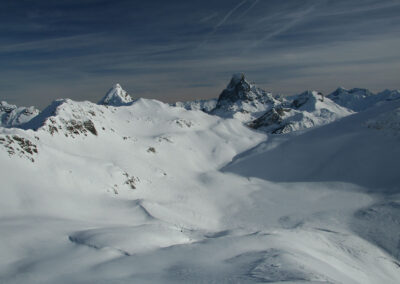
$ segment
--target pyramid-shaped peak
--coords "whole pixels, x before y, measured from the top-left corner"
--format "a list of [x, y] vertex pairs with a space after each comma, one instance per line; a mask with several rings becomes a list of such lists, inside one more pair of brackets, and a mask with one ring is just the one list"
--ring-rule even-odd
[[119, 83], [116, 83], [106, 94], [98, 103], [99, 104], [104, 105], [117, 106], [121, 106], [130, 104], [133, 100], [131, 96], [123, 89]]

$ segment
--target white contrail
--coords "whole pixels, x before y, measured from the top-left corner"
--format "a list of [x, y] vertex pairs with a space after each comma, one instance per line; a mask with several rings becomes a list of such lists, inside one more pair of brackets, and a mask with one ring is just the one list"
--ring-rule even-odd
[[259, 40], [254, 42], [250, 47], [254, 47], [258, 45], [262, 42], [266, 40], [270, 39], [288, 30], [303, 20], [304, 20], [304, 17], [314, 11], [315, 7], [316, 6], [312, 6], [307, 9], [296, 14], [294, 16], [291, 21], [288, 22], [280, 28], [265, 35]]
[[205, 45], [208, 41], [209, 37], [215, 33], [219, 27], [223, 25], [231, 16], [234, 12], [247, 2], [247, 0], [244, 0], [241, 2], [233, 8], [225, 15], [223, 19], [214, 26], [212, 31], [208, 34], [204, 41], [197, 46], [197, 48], [199, 48]]
[[240, 16], [237, 18], [241, 18], [247, 14], [259, 1], [260, 0], [255, 0]]
[[222, 20], [218, 23], [217, 24], [214, 28], [214, 31], [219, 27], [225, 23], [235, 11], [247, 2], [247, 0], [244, 0], [241, 2], [228, 12]]

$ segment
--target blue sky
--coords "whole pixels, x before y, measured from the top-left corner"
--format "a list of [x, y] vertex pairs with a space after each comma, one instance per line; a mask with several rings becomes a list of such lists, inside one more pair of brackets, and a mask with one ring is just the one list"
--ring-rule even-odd
[[274, 93], [291, 94], [300, 92], [306, 89], [315, 89], [327, 93], [339, 86], [351, 87], [364, 87], [377, 91], [387, 88], [400, 88], [400, 0], [304, 0], [255, 0], [207, 1], [150, 0], [142, 1], [68, 0], [46, 1], [42, 0], [2, 0], [0, 4], [0, 99], [20, 105], [35, 105], [42, 108], [56, 98], [68, 97], [77, 100], [98, 101], [113, 84], [118, 82], [134, 97], [153, 98], [168, 102], [182, 100], [217, 97], [228, 82], [232, 73], [245, 72], [249, 80]]

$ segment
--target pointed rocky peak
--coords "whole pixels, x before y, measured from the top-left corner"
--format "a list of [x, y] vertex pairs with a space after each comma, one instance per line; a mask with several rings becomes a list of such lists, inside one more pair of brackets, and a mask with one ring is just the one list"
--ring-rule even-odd
[[237, 73], [232, 76], [229, 84], [223, 91], [219, 97], [219, 101], [226, 101], [230, 102], [243, 101], [252, 101], [261, 98], [267, 94], [264, 90], [260, 89], [253, 85], [248, 82], [245, 77], [244, 73]]
[[233, 75], [229, 83], [219, 97], [215, 108], [211, 113], [224, 117], [235, 117], [243, 121], [248, 121], [257, 117], [262, 113], [274, 106], [280, 103], [279, 101], [272, 96], [272, 94], [267, 92], [262, 89], [257, 87], [253, 84], [249, 83], [243, 73], [238, 73]]
[[117, 106], [129, 105], [133, 100], [131, 96], [122, 88], [120, 84], [116, 83], [106, 94], [98, 103], [98, 104], [102, 105]]

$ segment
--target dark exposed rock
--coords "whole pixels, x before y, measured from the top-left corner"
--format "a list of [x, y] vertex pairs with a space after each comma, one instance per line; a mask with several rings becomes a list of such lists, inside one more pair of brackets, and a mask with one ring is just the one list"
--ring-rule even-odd
[[149, 147], [147, 150], [147, 152], [152, 153], [156, 153], [156, 149], [153, 147]]
[[239, 73], [233, 75], [230, 82], [220, 95], [217, 102], [216, 109], [229, 107], [230, 104], [238, 101], [250, 103], [256, 101], [263, 103], [269, 103], [273, 104], [274, 100], [271, 94], [249, 83], [246, 79], [244, 73]]
[[261, 127], [266, 127], [275, 126], [271, 132], [281, 133], [281, 131], [284, 131], [286, 125], [282, 125], [283, 121], [283, 117], [285, 113], [290, 111], [290, 109], [286, 108], [278, 107], [274, 107], [259, 118], [255, 120], [248, 124], [248, 126], [252, 128], [257, 129]]
[[31, 161], [31, 162], [35, 162], [33, 156], [37, 154], [38, 154], [37, 146], [28, 139], [15, 135], [11, 136], [7, 135], [6, 136], [0, 137], [0, 145], [2, 145], [6, 150], [10, 156], [17, 155], [20, 157], [24, 157]]
[[[294, 99], [292, 103], [292, 107], [297, 109], [301, 107], [310, 101], [315, 100], [315, 97], [312, 91], [305, 91], [305, 92], [297, 96], [296, 99]], [[320, 92], [318, 92], [317, 95], [317, 99], [322, 102], [324, 101], [324, 95]]]
[[86, 129], [94, 135], [97, 136], [98, 134], [93, 122], [90, 120], [88, 120], [83, 123], [84, 128]]

